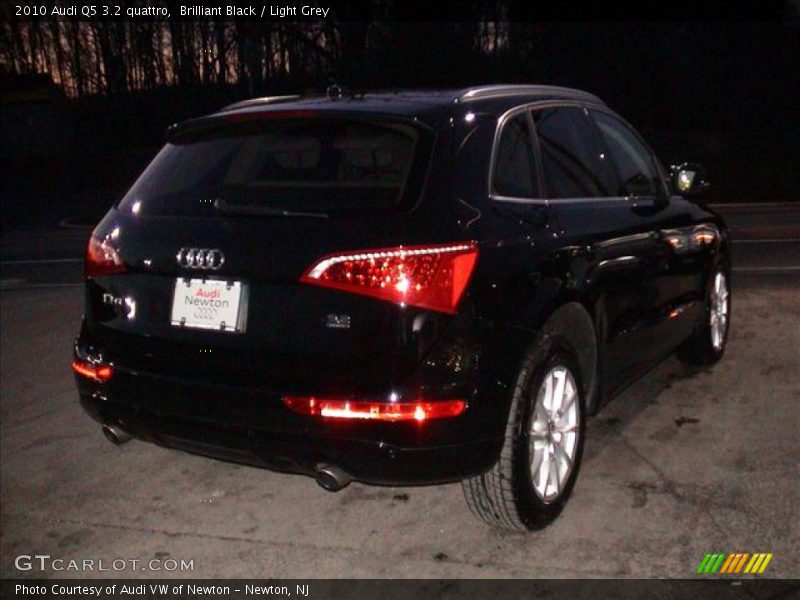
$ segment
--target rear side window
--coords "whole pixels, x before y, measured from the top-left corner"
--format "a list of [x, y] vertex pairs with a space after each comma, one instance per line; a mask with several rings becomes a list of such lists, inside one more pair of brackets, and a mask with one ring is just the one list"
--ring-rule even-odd
[[545, 187], [549, 198], [575, 198], [598, 197], [615, 195], [616, 180], [597, 141], [597, 137], [582, 109], [571, 107], [557, 107], [538, 110], [533, 113], [540, 148]]
[[538, 196], [538, 186], [535, 176], [533, 140], [529, 126], [527, 113], [522, 113], [508, 120], [503, 126], [498, 143], [495, 160], [493, 179], [493, 190], [495, 194], [506, 197], [525, 198], [533, 198]]
[[657, 195], [663, 192], [661, 178], [655, 165], [655, 161], [650, 152], [635, 133], [625, 124], [619, 120], [607, 114], [597, 111], [591, 111], [592, 116], [600, 131], [617, 171], [626, 195], [635, 196], [650, 196]]
[[120, 203], [119, 209], [146, 214], [201, 215], [214, 214], [221, 199], [227, 207], [332, 213], [342, 211], [366, 211], [391, 207], [399, 203], [406, 188], [415, 158], [417, 132], [410, 126], [346, 120], [321, 120], [227, 124], [166, 145]]

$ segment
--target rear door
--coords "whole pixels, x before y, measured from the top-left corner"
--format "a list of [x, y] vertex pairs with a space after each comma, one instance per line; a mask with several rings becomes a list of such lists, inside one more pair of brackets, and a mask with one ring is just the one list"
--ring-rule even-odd
[[609, 388], [633, 376], [647, 363], [646, 346], [648, 342], [655, 285], [654, 266], [656, 245], [651, 225], [632, 210], [625, 189], [620, 183], [607, 152], [601, 143], [589, 119], [587, 110], [578, 106], [547, 106], [532, 111], [540, 150], [545, 188], [566, 246], [585, 257], [584, 272], [575, 273], [589, 290], [595, 308], [601, 359]]

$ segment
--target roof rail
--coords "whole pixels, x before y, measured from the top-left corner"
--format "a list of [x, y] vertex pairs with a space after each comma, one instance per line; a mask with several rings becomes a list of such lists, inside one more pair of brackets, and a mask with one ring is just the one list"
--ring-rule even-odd
[[274, 104], [293, 101], [302, 98], [298, 95], [284, 95], [280, 96], [271, 96], [255, 98], [236, 102], [222, 108], [219, 112], [223, 112], [256, 106]]
[[482, 86], [469, 89], [456, 98], [456, 102], [463, 102], [508, 96], [529, 95], [554, 95], [566, 98], [580, 99], [603, 104], [602, 100], [590, 93], [580, 90], [565, 87], [542, 85], [528, 85], [524, 84], [512, 85], [496, 85]]

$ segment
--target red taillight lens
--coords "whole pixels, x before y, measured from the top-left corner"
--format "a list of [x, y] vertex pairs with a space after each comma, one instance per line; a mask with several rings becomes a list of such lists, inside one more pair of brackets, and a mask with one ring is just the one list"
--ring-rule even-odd
[[285, 396], [282, 401], [292, 411], [304, 415], [343, 419], [363, 419], [387, 421], [423, 421], [442, 418], [455, 417], [463, 413], [466, 408], [466, 402], [462, 400], [452, 400], [404, 402], [371, 402], [309, 396]]
[[107, 239], [101, 239], [92, 235], [89, 240], [86, 251], [84, 275], [87, 277], [92, 277], [122, 272], [126, 270], [124, 262], [117, 248]]
[[422, 307], [453, 314], [472, 274], [478, 255], [478, 248], [474, 243], [470, 243], [430, 246], [415, 246], [368, 250], [332, 255], [324, 258], [311, 267], [301, 278], [303, 282], [374, 297], [404, 305]]
[[74, 372], [82, 376], [100, 383], [107, 381], [113, 376], [114, 371], [113, 367], [109, 365], [95, 364], [77, 359], [72, 361], [72, 368]]

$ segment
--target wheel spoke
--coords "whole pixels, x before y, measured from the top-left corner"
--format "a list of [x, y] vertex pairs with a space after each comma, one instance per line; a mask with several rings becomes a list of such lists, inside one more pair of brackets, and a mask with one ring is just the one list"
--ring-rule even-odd
[[578, 429], [578, 423], [565, 423], [559, 422], [556, 427], [556, 429], [559, 433], [566, 434], [576, 432]]
[[567, 468], [565, 473], [572, 469], [573, 463], [571, 458], [562, 444], [556, 444], [556, 453], [557, 457], [561, 459]]
[[534, 449], [536, 449], [536, 443], [541, 444], [547, 440], [547, 432], [540, 432], [533, 430], [531, 432], [531, 438], [534, 444]]
[[533, 456], [533, 461], [531, 467], [531, 477], [535, 485], [537, 485], [538, 480], [540, 473], [543, 458], [545, 454], [546, 448], [541, 448], [540, 450], [534, 451]]
[[538, 437], [542, 437], [546, 436], [548, 419], [545, 410], [538, 401], [534, 409], [534, 413], [531, 426], [531, 434]]
[[[553, 394], [553, 404], [551, 404], [551, 412], [555, 412], [556, 410], [560, 409], [563, 403], [563, 398], [565, 390], [567, 375], [566, 369], [562, 369], [557, 372], [553, 371], [554, 377], [559, 377]], [[559, 404], [556, 406], [555, 402]]]
[[552, 408], [553, 396], [553, 375], [551, 371], [545, 378], [545, 387], [544, 396], [542, 400], [542, 407], [549, 412]]
[[561, 410], [562, 414], [562, 418], [566, 414], [571, 410], [578, 396], [577, 392], [571, 384], [570, 387], [570, 393], [567, 397], [566, 402], [562, 403]]
[[548, 478], [548, 483], [554, 488], [554, 492], [553, 496], [558, 496], [560, 493], [560, 487], [558, 470], [558, 466], [554, 455], [550, 455], [549, 460], [550, 465], [549, 469]]
[[548, 450], [544, 448], [541, 453], [540, 464], [537, 470], [537, 474], [539, 475], [537, 488], [538, 487], [542, 496], [546, 496], [547, 487], [550, 475], [551, 465], [549, 458]]
[[710, 313], [709, 320], [711, 343], [714, 349], [721, 350], [724, 344], [728, 326], [729, 300], [729, 293], [725, 276], [721, 271], [718, 271], [715, 276], [714, 284], [710, 299]]

